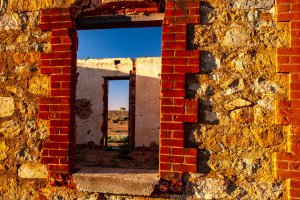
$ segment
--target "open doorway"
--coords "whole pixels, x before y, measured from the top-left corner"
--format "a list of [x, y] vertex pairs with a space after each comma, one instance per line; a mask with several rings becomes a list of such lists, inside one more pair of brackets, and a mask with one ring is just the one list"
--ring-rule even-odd
[[106, 120], [107, 126], [106, 148], [113, 148], [118, 149], [125, 146], [129, 145], [129, 80], [119, 79], [106, 79], [107, 89], [107, 116]]

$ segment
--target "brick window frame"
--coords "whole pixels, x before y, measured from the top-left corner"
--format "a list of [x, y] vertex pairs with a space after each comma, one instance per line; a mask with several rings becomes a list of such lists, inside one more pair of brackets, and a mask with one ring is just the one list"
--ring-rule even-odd
[[[187, 50], [186, 43], [187, 33], [187, 24], [200, 23], [200, 1], [194, 0], [179, 1], [171, 0], [166, 2], [165, 14], [162, 26], [162, 62], [161, 85], [161, 112], [160, 127], [159, 172], [160, 178], [167, 179], [171, 179], [175, 177], [180, 177], [184, 173], [197, 171], [197, 148], [185, 148], [184, 143], [184, 137], [185, 133], [184, 126], [185, 123], [194, 123], [198, 121], [198, 99], [186, 99], [185, 83], [187, 74], [195, 73], [199, 73], [200, 57], [200, 51], [194, 50]], [[70, 8], [56, 8], [41, 11], [41, 20], [40, 27], [42, 31], [50, 31], [50, 35], [51, 53], [41, 53], [41, 61], [40, 72], [50, 76], [51, 83], [50, 96], [45, 98], [41, 98], [39, 102], [39, 118], [43, 120], [48, 120], [50, 125], [50, 137], [42, 145], [41, 159], [43, 164], [47, 166], [49, 173], [48, 179], [50, 184], [58, 186], [72, 186], [72, 173], [74, 173], [76, 140], [75, 121], [76, 74], [76, 70], [78, 39], [75, 20], [76, 20], [75, 13]]]
[[276, 13], [278, 22], [288, 23], [290, 28], [290, 47], [278, 48], [276, 57], [277, 59], [277, 64], [276, 68], [278, 73], [288, 73], [290, 82], [289, 93], [289, 99], [285, 100], [276, 101], [276, 114], [275, 119], [277, 124], [288, 126], [287, 143], [286, 151], [278, 152], [274, 153], [274, 166], [275, 176], [287, 180], [286, 188], [287, 192], [287, 199], [300, 199], [300, 122], [299, 118], [300, 98], [300, 8], [300, 1], [296, 0], [276, 0]]

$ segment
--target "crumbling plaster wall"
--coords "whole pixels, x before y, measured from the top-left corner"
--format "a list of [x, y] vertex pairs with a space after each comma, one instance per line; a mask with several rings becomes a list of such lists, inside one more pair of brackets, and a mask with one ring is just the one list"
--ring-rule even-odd
[[97, 59], [78, 60], [77, 74], [78, 78], [76, 100], [77, 98], [77, 114], [76, 121], [77, 127], [76, 144], [83, 144], [91, 141], [98, 145], [102, 136], [101, 128], [103, 121], [103, 104], [104, 90], [103, 92], [104, 77], [108, 77], [113, 78], [129, 76], [135, 65], [136, 69], [136, 83], [135, 106], [136, 110], [135, 117], [135, 146], [140, 147], [144, 146], [149, 147], [152, 142], [159, 144], [159, 126], [160, 106], [159, 102], [160, 88], [160, 80], [159, 76], [161, 69], [161, 58], [156, 58], [148, 57], [146, 58], [138, 58], [134, 60], [127, 58]]

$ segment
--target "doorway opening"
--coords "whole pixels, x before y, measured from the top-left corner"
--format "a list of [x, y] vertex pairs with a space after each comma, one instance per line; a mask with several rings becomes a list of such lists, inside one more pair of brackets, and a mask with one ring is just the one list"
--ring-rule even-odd
[[105, 148], [120, 149], [120, 147], [124, 147], [129, 145], [129, 80], [117, 79], [106, 79], [107, 87], [107, 110], [106, 115], [107, 130], [107, 134], [105, 140]]

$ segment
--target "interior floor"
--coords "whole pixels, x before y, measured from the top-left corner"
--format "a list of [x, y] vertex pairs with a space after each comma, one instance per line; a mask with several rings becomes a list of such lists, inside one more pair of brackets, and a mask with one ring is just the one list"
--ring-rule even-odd
[[136, 149], [130, 152], [129, 153], [126, 145], [118, 149], [112, 148], [102, 149], [96, 148], [96, 146], [81, 145], [77, 145], [76, 150], [76, 169], [80, 169], [86, 166], [93, 167], [121, 168], [134, 169], [158, 169], [159, 158], [158, 157], [158, 148], [142, 148]]

